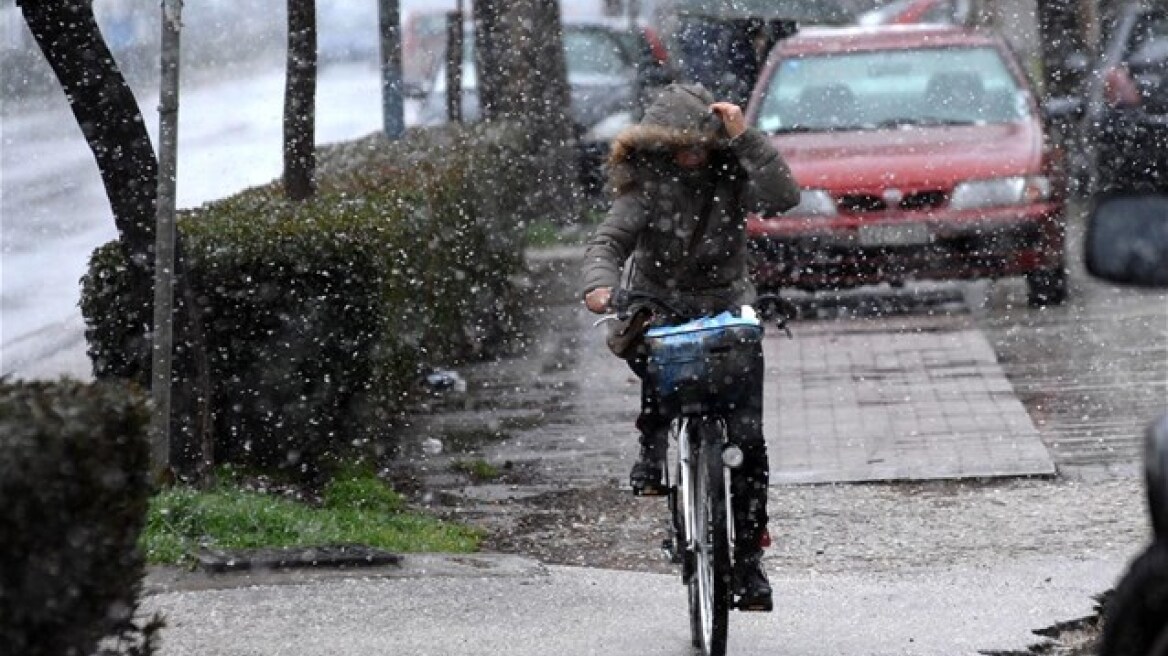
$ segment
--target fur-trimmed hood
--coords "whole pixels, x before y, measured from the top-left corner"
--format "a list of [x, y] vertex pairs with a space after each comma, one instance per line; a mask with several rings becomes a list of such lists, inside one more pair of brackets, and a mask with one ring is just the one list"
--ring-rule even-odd
[[708, 108], [716, 99], [701, 85], [671, 84], [660, 91], [640, 122], [621, 131], [613, 141], [608, 162], [609, 186], [615, 192], [623, 191], [642, 174], [647, 162], [684, 148], [699, 145], [715, 150], [724, 149], [726, 142], [720, 120]]

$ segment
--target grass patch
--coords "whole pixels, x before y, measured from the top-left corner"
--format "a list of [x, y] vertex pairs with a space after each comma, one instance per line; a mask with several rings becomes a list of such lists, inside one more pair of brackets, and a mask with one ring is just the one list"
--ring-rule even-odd
[[277, 495], [246, 490], [235, 484], [225, 484], [206, 492], [180, 486], [164, 490], [151, 499], [147, 524], [138, 543], [150, 564], [179, 564], [187, 561], [199, 547], [232, 549], [324, 546], [338, 544], [359, 544], [396, 552], [471, 552], [477, 550], [482, 536], [477, 530], [406, 510], [404, 500], [385, 483], [371, 476], [340, 477], [328, 485], [318, 507]]
[[451, 467], [454, 471], [463, 473], [476, 481], [486, 481], [498, 479], [501, 475], [500, 469], [480, 458], [471, 460], [459, 460], [452, 463]]

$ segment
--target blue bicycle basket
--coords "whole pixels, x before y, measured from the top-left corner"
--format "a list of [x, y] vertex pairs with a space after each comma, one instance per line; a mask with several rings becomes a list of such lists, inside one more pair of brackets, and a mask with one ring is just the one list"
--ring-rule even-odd
[[650, 381], [657, 393], [662, 411], [669, 415], [711, 412], [727, 410], [747, 400], [752, 391], [746, 383], [762, 366], [762, 324], [756, 319], [740, 317], [726, 312], [716, 316], [702, 318], [678, 325], [651, 328], [644, 337], [648, 350], [648, 366]]

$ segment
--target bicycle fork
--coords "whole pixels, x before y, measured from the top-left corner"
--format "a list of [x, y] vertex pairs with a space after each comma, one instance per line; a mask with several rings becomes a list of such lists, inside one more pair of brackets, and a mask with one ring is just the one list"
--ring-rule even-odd
[[[670, 536], [662, 542], [662, 550], [667, 559], [674, 564], [683, 564], [683, 580], [687, 582], [692, 571], [692, 564], [685, 554], [692, 553], [689, 535], [685, 535], [685, 528], [692, 525], [693, 494], [689, 468], [690, 458], [688, 435], [688, 420], [683, 418], [676, 426], [675, 436], [678, 452], [678, 465], [676, 471], [676, 480], [667, 480], [671, 527]], [[669, 477], [669, 466], [664, 470]]]

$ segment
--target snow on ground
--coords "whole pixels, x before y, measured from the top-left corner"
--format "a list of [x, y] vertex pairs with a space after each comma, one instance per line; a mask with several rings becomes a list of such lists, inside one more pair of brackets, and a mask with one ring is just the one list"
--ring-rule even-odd
[[[84, 355], [83, 324], [79, 310], [80, 282], [92, 250], [116, 237], [112, 215], [96, 165], [62, 96], [51, 96], [42, 107], [4, 115], [0, 127], [0, 372], [22, 378], [89, 377], [89, 365]], [[282, 67], [246, 76], [184, 85], [180, 93], [177, 201], [180, 208], [193, 207], [279, 177], [282, 167], [282, 123], [284, 80]], [[318, 80], [316, 137], [319, 144], [361, 137], [382, 127], [379, 70], [365, 62], [321, 67]], [[153, 141], [157, 142], [157, 90], [136, 93]], [[406, 101], [406, 123], [414, 123], [417, 111], [416, 101]]]

